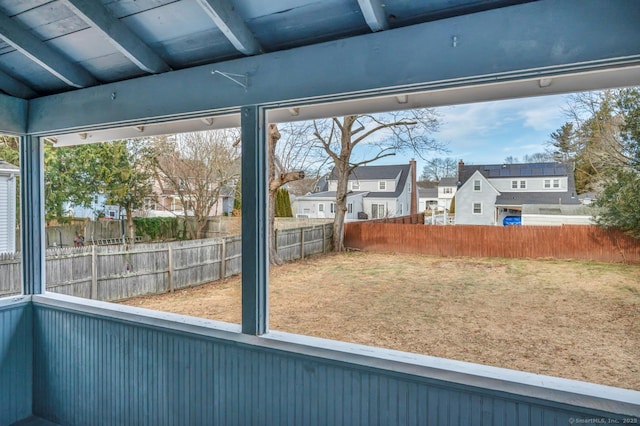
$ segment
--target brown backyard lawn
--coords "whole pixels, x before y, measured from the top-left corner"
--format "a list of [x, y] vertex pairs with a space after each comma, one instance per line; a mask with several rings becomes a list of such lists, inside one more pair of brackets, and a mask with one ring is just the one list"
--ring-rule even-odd
[[[444, 258], [410, 255], [353, 252], [316, 257], [270, 269], [270, 329], [388, 348], [640, 390], [640, 266], [564, 261], [508, 259]], [[240, 322], [241, 278], [234, 277], [224, 281], [178, 291], [168, 294], [141, 297], [122, 302], [131, 305], [236, 323]]]

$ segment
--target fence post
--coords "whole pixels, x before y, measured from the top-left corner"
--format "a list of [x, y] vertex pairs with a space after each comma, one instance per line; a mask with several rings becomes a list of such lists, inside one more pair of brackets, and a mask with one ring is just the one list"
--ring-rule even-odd
[[90, 297], [94, 300], [98, 298], [97, 277], [97, 261], [96, 244], [92, 245], [91, 258], [91, 288], [90, 293], [91, 293]]
[[223, 280], [226, 276], [226, 238], [222, 238], [221, 253], [221, 257], [220, 276], [220, 280]]
[[325, 241], [326, 237], [326, 229], [325, 224], [323, 224], [321, 225], [322, 229], [322, 253], [325, 254], [326, 252], [326, 245]]
[[275, 229], [274, 232], [274, 243], [276, 254], [278, 251], [278, 242], [279, 234], [278, 229]]
[[304, 259], [304, 246], [305, 242], [304, 235], [305, 228], [303, 226], [301, 229], [301, 241], [300, 254], [300, 258], [303, 259]]
[[168, 249], [168, 291], [172, 293], [174, 292], [174, 288], [173, 277], [174, 273], [173, 266], [173, 252], [171, 244], [169, 242]]

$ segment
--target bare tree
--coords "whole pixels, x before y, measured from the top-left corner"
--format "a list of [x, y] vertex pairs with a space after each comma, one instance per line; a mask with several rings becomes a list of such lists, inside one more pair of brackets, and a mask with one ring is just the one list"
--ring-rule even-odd
[[190, 237], [196, 239], [203, 238], [208, 219], [219, 200], [223, 189], [232, 192], [240, 177], [240, 166], [239, 129], [225, 129], [212, 131], [183, 134], [174, 137], [154, 139], [156, 179], [162, 190], [176, 195], [180, 201]]
[[318, 144], [332, 160], [337, 177], [336, 208], [333, 229], [333, 243], [335, 251], [344, 251], [344, 221], [347, 209], [348, 178], [351, 172], [358, 167], [402, 151], [411, 150], [422, 159], [428, 151], [443, 151], [443, 146], [431, 137], [431, 133], [437, 131], [439, 122], [436, 113], [429, 108], [376, 115], [352, 115], [314, 122], [314, 133]]
[[285, 185], [303, 180], [306, 175], [314, 175], [324, 160], [316, 155], [316, 151], [310, 138], [312, 126], [310, 123], [287, 123], [280, 125], [270, 124], [268, 128], [269, 205], [270, 259], [270, 264], [283, 264], [277, 252], [275, 241], [275, 200], [278, 189]]
[[[270, 242], [269, 247], [270, 257], [269, 255], [270, 263], [279, 265], [283, 263], [277, 251], [275, 241], [276, 236], [275, 231], [275, 203], [276, 193], [278, 189], [287, 183], [298, 180], [303, 179], [305, 175], [303, 170], [288, 171], [283, 167], [283, 163], [289, 166], [294, 163], [294, 159], [287, 157], [282, 157], [283, 161], [276, 154], [276, 148], [281, 135], [276, 124], [269, 124], [268, 129], [268, 159], [269, 181], [268, 191], [269, 223], [269, 228]], [[284, 151], [290, 154], [296, 151], [292, 148]]]
[[457, 162], [454, 158], [448, 157], [445, 158], [441, 157], [436, 157], [427, 161], [427, 162], [423, 169], [420, 179], [424, 181], [433, 181], [438, 182], [443, 178], [456, 177], [457, 171]]
[[536, 163], [551, 162], [555, 161], [553, 153], [547, 152], [538, 152], [540, 153], [529, 154], [525, 154], [521, 159], [517, 157], [509, 156], [504, 159], [504, 163], [507, 164], [530, 163]]

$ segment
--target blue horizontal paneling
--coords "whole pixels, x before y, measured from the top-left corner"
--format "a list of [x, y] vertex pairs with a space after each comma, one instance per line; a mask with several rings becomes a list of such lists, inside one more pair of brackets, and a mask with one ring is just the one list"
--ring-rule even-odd
[[6, 298], [0, 305], [0, 425], [8, 425], [31, 415], [32, 403], [32, 325], [31, 304], [27, 302], [23, 303], [8, 303]]
[[[288, 425], [368, 425], [373, 424], [440, 425], [567, 425], [571, 418], [609, 418], [608, 414], [558, 403], [441, 381], [421, 375], [396, 372], [386, 369], [249, 343], [251, 338], [242, 335], [226, 338], [208, 336], [206, 332], [190, 333], [180, 329], [164, 328], [151, 322], [140, 324], [125, 318], [112, 318], [94, 313], [88, 314], [38, 303], [34, 304], [35, 359], [34, 414], [64, 425]], [[612, 416], [620, 421], [624, 416]]]

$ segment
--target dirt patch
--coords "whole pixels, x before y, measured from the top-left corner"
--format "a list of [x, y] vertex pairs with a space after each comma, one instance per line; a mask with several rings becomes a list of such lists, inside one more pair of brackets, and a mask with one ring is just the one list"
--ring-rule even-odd
[[[640, 390], [640, 267], [580, 262], [498, 259], [442, 258], [408, 255], [356, 252], [318, 257], [270, 269], [270, 329], [388, 348]], [[241, 320], [241, 292], [239, 276], [224, 281], [167, 294], [135, 298], [125, 304], [237, 323]]]

